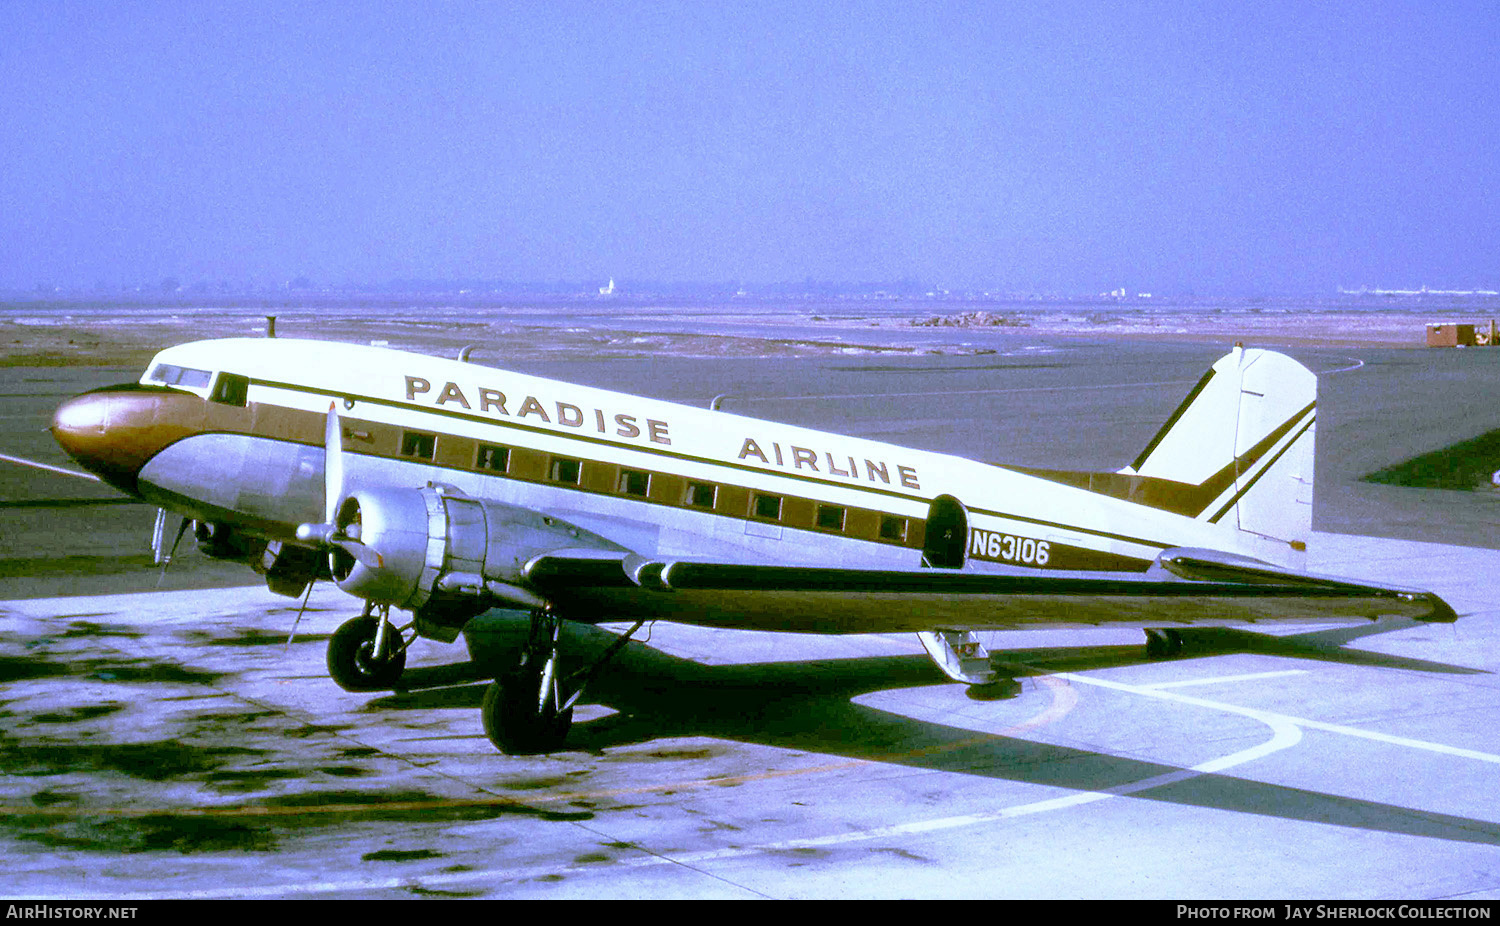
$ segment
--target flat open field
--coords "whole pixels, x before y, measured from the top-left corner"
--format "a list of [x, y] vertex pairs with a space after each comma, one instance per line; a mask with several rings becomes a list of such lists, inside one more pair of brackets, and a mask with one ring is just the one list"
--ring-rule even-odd
[[177, 296], [169, 303], [86, 301], [0, 303], [0, 366], [142, 366], [160, 346], [208, 337], [263, 336], [273, 314], [280, 336], [386, 343], [393, 347], [447, 355], [474, 344], [479, 362], [520, 359], [690, 357], [784, 357], [872, 351], [893, 354], [986, 352], [1041, 339], [1136, 340], [1303, 348], [1423, 346], [1428, 323], [1472, 323], [1483, 337], [1500, 314], [1500, 298], [1442, 298], [1244, 301], [1229, 303], [1102, 299], [1087, 301], [865, 299], [764, 301], [726, 300], [713, 304], [667, 303], [628, 298], [582, 298], [505, 302], [492, 297], [342, 297], [309, 295], [306, 299], [195, 301]]

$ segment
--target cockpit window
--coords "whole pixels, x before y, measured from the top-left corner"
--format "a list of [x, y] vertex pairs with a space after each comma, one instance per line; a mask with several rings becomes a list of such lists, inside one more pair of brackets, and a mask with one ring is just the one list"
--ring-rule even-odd
[[212, 374], [208, 371], [182, 367], [170, 364], [158, 364], [152, 371], [149, 378], [154, 382], [191, 388], [207, 388]]
[[212, 402], [235, 406], [245, 406], [247, 402], [249, 380], [245, 376], [228, 373], [220, 373], [210, 398]]

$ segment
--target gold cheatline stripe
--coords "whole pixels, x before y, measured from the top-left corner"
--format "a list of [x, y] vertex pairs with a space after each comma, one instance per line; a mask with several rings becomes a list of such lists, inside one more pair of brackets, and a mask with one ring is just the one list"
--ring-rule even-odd
[[[563, 432], [494, 418], [376, 397], [261, 379], [252, 379], [251, 384], [306, 394], [329, 397], [399, 409], [587, 443], [735, 470], [930, 504], [931, 498], [855, 483], [837, 482], [807, 475], [763, 469], [744, 464], [649, 447], [625, 444], [584, 434]], [[1179, 544], [1152, 540], [1077, 525], [1031, 517], [984, 508], [969, 508], [970, 512], [1023, 523], [1075, 532], [1162, 550]], [[456, 468], [442, 464], [430, 463], [443, 468]], [[758, 491], [746, 486], [734, 486], [751, 491]], [[393, 427], [403, 426], [380, 422]]]
[[1275, 464], [1312, 426], [1315, 422], [1315, 414], [1307, 422], [1263, 467], [1215, 514], [1209, 519], [1209, 523], [1217, 523], [1227, 512], [1233, 508], [1242, 497], [1252, 489], [1255, 485]]

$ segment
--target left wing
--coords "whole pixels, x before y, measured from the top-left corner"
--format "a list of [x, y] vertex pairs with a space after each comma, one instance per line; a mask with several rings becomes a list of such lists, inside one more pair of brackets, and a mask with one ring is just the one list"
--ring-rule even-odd
[[921, 632], [936, 630], [1003, 630], [1037, 626], [1195, 625], [1404, 616], [1423, 621], [1449, 622], [1457, 619], [1450, 605], [1429, 591], [1362, 584], [1288, 571], [1248, 558], [1201, 550], [1165, 550], [1148, 573], [987, 574], [935, 569], [900, 571], [653, 560], [636, 556], [545, 554], [530, 561], [524, 571], [527, 581], [571, 614], [596, 614], [598, 622], [648, 617], [727, 627], [825, 633]]

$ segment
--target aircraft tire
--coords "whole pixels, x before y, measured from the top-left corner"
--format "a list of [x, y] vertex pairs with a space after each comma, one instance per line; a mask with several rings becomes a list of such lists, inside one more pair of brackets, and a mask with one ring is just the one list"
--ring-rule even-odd
[[380, 690], [392, 688], [405, 670], [406, 654], [404, 650], [381, 663], [371, 659], [378, 622], [374, 618], [362, 616], [347, 621], [337, 629], [330, 639], [327, 652], [327, 665], [330, 676], [344, 690], [354, 692]]
[[482, 721], [486, 735], [498, 750], [508, 755], [529, 755], [553, 751], [561, 747], [571, 726], [573, 715], [571, 707], [559, 713], [549, 707], [546, 711], [538, 711], [535, 705], [540, 679], [538, 674], [522, 670], [496, 680], [486, 689], [481, 711]]

